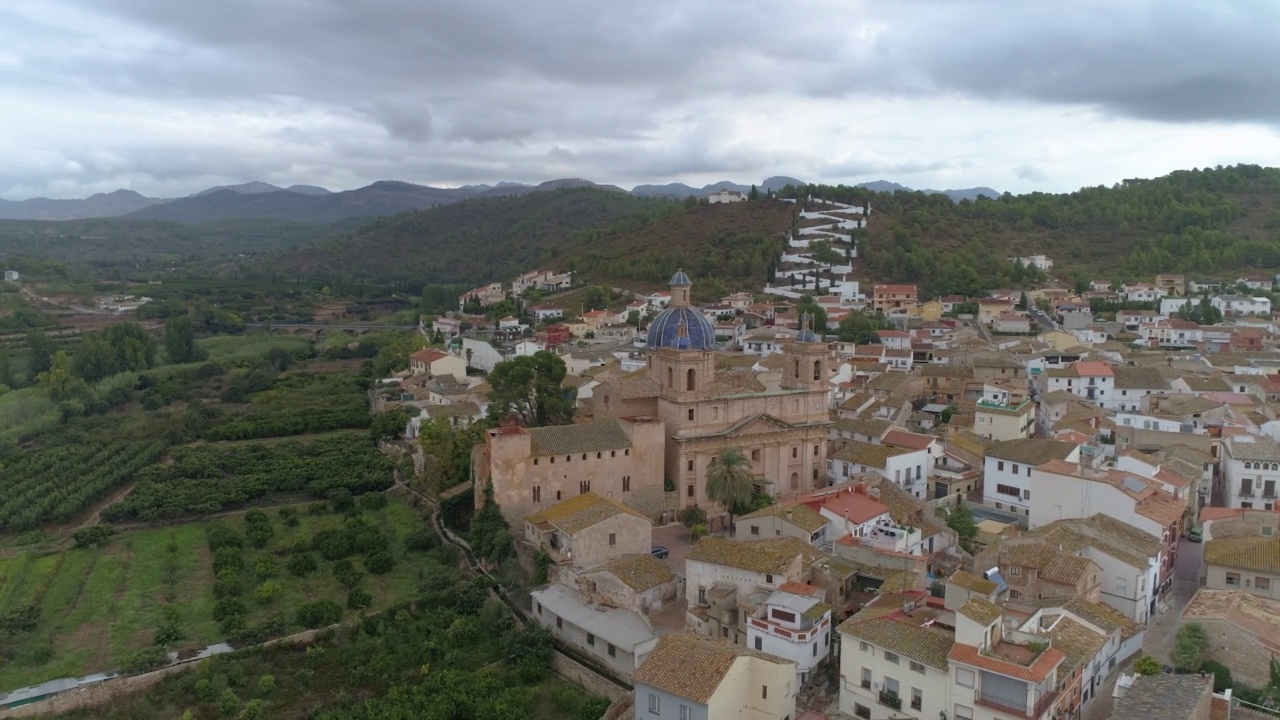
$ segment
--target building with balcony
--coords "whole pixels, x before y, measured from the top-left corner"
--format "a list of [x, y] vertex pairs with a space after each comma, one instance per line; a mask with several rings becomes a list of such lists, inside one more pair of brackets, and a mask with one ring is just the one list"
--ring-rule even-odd
[[1052, 635], [1040, 631], [1018, 630], [1005, 625], [1001, 609], [986, 599], [974, 597], [956, 611], [955, 641], [948, 654], [951, 679], [952, 718], [1004, 720], [1043, 720], [1052, 717], [1060, 693], [1057, 673], [1067, 656], [1052, 644]]
[[928, 450], [877, 443], [869, 443], [857, 441], [845, 441], [828, 462], [827, 476], [831, 484], [846, 482], [849, 478], [864, 473], [873, 473], [893, 482], [914, 497], [923, 498], [927, 490], [928, 471], [932, 466], [932, 459]]
[[1280, 484], [1280, 444], [1273, 441], [1247, 436], [1234, 436], [1226, 439], [1222, 444], [1221, 467], [1227, 507], [1238, 508], [1276, 509], [1277, 489]]
[[896, 284], [873, 284], [872, 311], [888, 314], [895, 310], [903, 310], [907, 308], [915, 307], [918, 303], [918, 291], [916, 285]]
[[746, 643], [745, 617], [750, 615], [761, 602], [785, 583], [798, 583], [804, 580], [804, 569], [822, 554], [803, 541], [793, 537], [778, 537], [756, 540], [734, 540], [718, 537], [705, 537], [690, 549], [686, 559], [686, 580], [687, 626], [692, 631], [738, 644]]
[[993, 389], [984, 393], [984, 397], [975, 404], [973, 432], [981, 437], [1001, 442], [1033, 437], [1035, 433], [1036, 413], [1036, 404], [1027, 396], [1015, 395], [1006, 390]]
[[815, 668], [826, 661], [831, 646], [832, 626], [832, 606], [824, 601], [826, 591], [820, 587], [796, 583], [786, 583], [768, 597], [746, 620], [747, 646], [792, 661], [796, 664], [797, 688], [808, 682]]
[[948, 655], [955, 641], [955, 613], [946, 608], [943, 601], [923, 591], [908, 591], [900, 593], [879, 595], [837, 628], [841, 643], [840, 662], [839, 708], [842, 715], [866, 720], [904, 716], [926, 718], [951, 717]]
[[1059, 390], [1064, 390], [1104, 407], [1111, 407], [1115, 390], [1115, 374], [1111, 366], [1105, 363], [1096, 361], [1077, 361], [1067, 368], [1059, 370], [1052, 369], [1044, 371], [1039, 377], [1044, 384], [1043, 392], [1047, 393]]

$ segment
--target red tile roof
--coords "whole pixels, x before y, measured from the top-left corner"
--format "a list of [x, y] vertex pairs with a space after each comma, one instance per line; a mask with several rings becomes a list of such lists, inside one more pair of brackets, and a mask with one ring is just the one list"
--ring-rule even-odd
[[1079, 361], [1073, 364], [1079, 377], [1114, 377], [1114, 373], [1111, 367], [1107, 363], [1096, 361]]
[[429, 364], [435, 361], [448, 356], [447, 353], [434, 349], [423, 349], [411, 354], [410, 359]]
[[813, 597], [820, 595], [826, 591], [823, 588], [808, 584], [788, 581], [779, 586], [779, 590], [786, 592]]
[[949, 655], [949, 660], [1031, 682], [1039, 683], [1048, 677], [1051, 672], [1065, 659], [1065, 655], [1056, 648], [1048, 648], [1028, 667], [981, 654], [978, 647], [957, 642], [953, 645]]
[[882, 438], [883, 444], [910, 448], [920, 450], [928, 448], [936, 439], [932, 436], [919, 434], [897, 429], [891, 429]]
[[890, 507], [871, 497], [860, 492], [841, 492], [825, 497], [807, 501], [804, 503], [816, 511], [824, 509], [838, 517], [846, 517], [848, 521], [861, 524], [890, 513]]

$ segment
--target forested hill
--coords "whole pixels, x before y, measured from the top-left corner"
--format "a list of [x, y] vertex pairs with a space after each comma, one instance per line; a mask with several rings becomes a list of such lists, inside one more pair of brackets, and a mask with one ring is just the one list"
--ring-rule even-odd
[[[667, 279], [678, 264], [703, 277], [717, 276], [729, 287], [748, 275], [757, 288], [782, 250], [782, 233], [790, 227], [795, 205], [778, 201], [711, 206], [649, 198], [591, 188], [568, 188], [513, 197], [473, 199], [442, 207], [383, 218], [353, 234], [336, 237], [321, 244], [275, 255], [268, 263], [277, 273], [315, 280], [333, 279], [405, 280], [420, 283], [454, 283], [475, 284], [502, 280], [539, 267], [577, 271], [585, 280], [627, 279], [656, 284]], [[256, 268], [245, 266], [241, 273], [252, 273]]]
[[1230, 274], [1245, 269], [1272, 270], [1280, 268], [1280, 169], [1240, 165], [1213, 169], [1180, 171], [1151, 180], [1128, 180], [1111, 187], [1092, 187], [1065, 194], [1037, 193], [954, 203], [945, 197], [917, 192], [875, 193], [852, 187], [811, 186], [784, 189], [782, 195], [800, 197], [807, 195], [856, 202], [870, 201], [873, 210], [866, 238], [859, 246], [864, 276], [881, 281], [919, 282], [931, 294], [971, 294], [1010, 281], [1009, 255], [1047, 254], [1055, 261], [1053, 275], [1075, 278], [1088, 275], [1116, 280], [1147, 279], [1159, 272], [1180, 272], [1198, 277]]

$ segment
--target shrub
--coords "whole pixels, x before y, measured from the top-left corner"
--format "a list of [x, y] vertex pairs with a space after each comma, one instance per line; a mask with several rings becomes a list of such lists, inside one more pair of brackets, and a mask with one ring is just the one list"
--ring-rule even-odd
[[351, 533], [346, 530], [323, 530], [316, 534], [312, 539], [311, 545], [312, 549], [317, 551], [327, 560], [333, 561], [350, 556], [355, 553], [355, 545]]
[[226, 547], [242, 548], [244, 544], [243, 538], [233, 530], [221, 522], [217, 522], [210, 525], [206, 530], [206, 537], [209, 549], [215, 553], [219, 548]]
[[1204, 662], [1200, 668], [1201, 673], [1212, 673], [1214, 677], [1214, 691], [1220, 693], [1234, 686], [1233, 679], [1230, 670], [1224, 665], [1218, 662], [1211, 660]]
[[708, 526], [705, 524], [699, 523], [690, 528], [690, 543], [697, 543], [702, 538], [706, 536], [709, 532]]
[[243, 592], [244, 588], [243, 583], [237, 571], [231, 568], [226, 568], [217, 574], [217, 577], [213, 586], [213, 594], [217, 598], [239, 597]]
[[275, 690], [276, 684], [274, 676], [268, 674], [261, 677], [258, 684], [259, 693], [263, 695], [270, 695]]
[[385, 508], [387, 504], [387, 498], [382, 492], [369, 492], [359, 497], [359, 505], [362, 509], [370, 511], [376, 511]]
[[245, 604], [239, 598], [227, 598], [216, 601], [213, 611], [213, 618], [220, 622], [229, 617], [236, 616], [243, 616], [247, 611]]
[[342, 618], [343, 610], [341, 606], [331, 600], [324, 599], [301, 606], [296, 613], [297, 624], [307, 629], [322, 627], [339, 622]]
[[707, 517], [706, 512], [698, 506], [690, 506], [680, 511], [679, 516], [680, 522], [687, 528], [691, 530], [694, 526], [707, 524]]
[[349, 589], [355, 588], [363, 578], [363, 574], [356, 570], [354, 566], [349, 559], [343, 559], [333, 563], [333, 571], [334, 575], [343, 586]]
[[1200, 668], [1204, 661], [1204, 654], [1208, 646], [1208, 639], [1203, 627], [1195, 623], [1188, 623], [1179, 628], [1175, 637], [1174, 645], [1170, 653], [1172, 662], [1177, 669], [1184, 672], [1194, 672]]
[[437, 545], [437, 535], [429, 528], [424, 526], [412, 530], [406, 537], [404, 542], [407, 551], [428, 551], [434, 549]]
[[238, 570], [243, 568], [243, 559], [239, 548], [226, 546], [218, 548], [214, 553], [212, 565], [215, 575], [219, 575], [226, 569]]
[[395, 561], [389, 553], [384, 551], [380, 551], [368, 556], [365, 561], [365, 566], [368, 571], [373, 574], [384, 574], [391, 571], [394, 567]]
[[1144, 655], [1136, 660], [1133, 667], [1134, 671], [1142, 675], [1157, 675], [1163, 673], [1163, 668], [1160, 662], [1150, 655]]
[[258, 585], [255, 591], [255, 597], [258, 602], [263, 605], [268, 605], [275, 601], [279, 596], [282, 591], [282, 586], [280, 582], [275, 580], [267, 580]]
[[83, 528], [75, 532], [73, 536], [75, 546], [78, 548], [87, 548], [97, 547], [105, 544], [116, 531], [114, 527], [110, 525], [99, 524]]
[[350, 490], [343, 488], [336, 488], [328, 492], [327, 497], [332, 507], [335, 512], [346, 512], [354, 507], [354, 501]]
[[358, 610], [366, 608], [372, 605], [373, 601], [372, 595], [362, 588], [352, 588], [348, 595], [347, 602], [347, 608], [354, 610]]
[[162, 646], [151, 646], [136, 653], [128, 660], [125, 666], [125, 672], [132, 674], [147, 672], [168, 665], [170, 661], [168, 653]]
[[299, 577], [304, 577], [316, 571], [318, 566], [313, 556], [309, 553], [299, 553], [291, 556], [286, 566], [288, 571], [292, 574]]
[[224, 690], [219, 699], [219, 708], [224, 717], [230, 717], [234, 715], [239, 706], [239, 700], [233, 691], [229, 688]]
[[278, 515], [282, 523], [289, 527], [296, 527], [299, 523], [298, 514], [296, 509], [292, 507], [283, 507], [278, 511]]
[[268, 555], [262, 555], [256, 560], [254, 570], [255, 575], [260, 579], [266, 579], [278, 576], [278, 568], [274, 559]]

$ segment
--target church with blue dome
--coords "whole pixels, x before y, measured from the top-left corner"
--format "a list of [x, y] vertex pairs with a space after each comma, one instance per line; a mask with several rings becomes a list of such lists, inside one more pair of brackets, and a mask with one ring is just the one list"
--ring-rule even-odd
[[714, 324], [700, 312], [691, 306], [689, 293], [692, 284], [688, 276], [681, 269], [671, 278], [670, 285], [672, 290], [670, 306], [657, 315], [651, 322], [648, 329], [647, 346], [650, 351], [668, 348], [679, 350], [698, 350], [711, 351], [717, 349]]
[[[740, 351], [716, 343], [714, 323], [691, 303], [692, 280], [684, 271], [678, 271], [670, 278], [671, 304], [648, 325], [646, 369], [639, 373], [605, 381], [592, 392], [595, 418], [653, 417], [662, 421], [667, 439], [662, 484], [675, 487], [679, 507], [717, 505], [706, 494], [706, 476], [713, 459], [727, 448], [737, 448], [750, 460], [758, 488], [779, 498], [828, 486], [826, 463], [830, 400], [829, 348], [805, 320], [793, 341], [784, 346], [782, 369], [762, 373], [731, 362]], [[646, 506], [642, 511], [655, 516], [654, 509]], [[628, 503], [628, 494], [614, 496]]]

